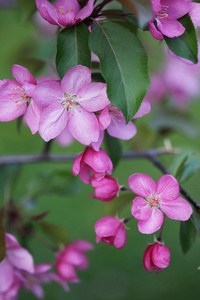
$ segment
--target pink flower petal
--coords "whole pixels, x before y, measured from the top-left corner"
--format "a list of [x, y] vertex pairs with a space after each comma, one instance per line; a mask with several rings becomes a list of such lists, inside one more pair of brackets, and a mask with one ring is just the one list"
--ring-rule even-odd
[[71, 243], [68, 247], [81, 251], [86, 251], [95, 249], [94, 248], [94, 246], [89, 242], [85, 240], [78, 240], [76, 241]]
[[56, 137], [56, 141], [59, 145], [64, 146], [68, 146], [72, 144], [74, 140], [73, 136], [72, 135], [69, 131], [67, 127], [67, 125], [64, 130]]
[[125, 122], [124, 118], [120, 120], [122, 122], [118, 122], [119, 120], [114, 121], [114, 122], [112, 121], [108, 127], [107, 130], [110, 136], [111, 135], [112, 137], [119, 138], [124, 140], [128, 140], [135, 136], [137, 132], [136, 126], [131, 121], [127, 124], [125, 124]]
[[54, 7], [49, 1], [45, 0], [36, 0], [36, 5], [42, 17], [43, 18], [51, 24], [60, 26], [59, 25], [57, 18], [57, 14]]
[[107, 171], [106, 172], [109, 174], [111, 174], [113, 169], [112, 161], [110, 159], [107, 154], [104, 150], [100, 148], [101, 149], [97, 152], [95, 151], [90, 147], [88, 147], [87, 150], [87, 155], [84, 156], [84, 160], [87, 165], [88, 165], [97, 172], [99, 173]]
[[31, 100], [31, 102], [28, 107], [23, 119], [30, 129], [33, 135], [34, 134], [39, 130], [39, 127], [40, 117], [42, 113], [42, 109], [35, 104], [33, 100]]
[[186, 200], [181, 197], [178, 197], [178, 198], [172, 201], [166, 201], [163, 199], [160, 205], [161, 210], [171, 219], [185, 221], [189, 219], [192, 213], [192, 209], [190, 205]]
[[105, 108], [105, 107], [109, 105], [110, 102], [107, 97], [106, 88], [106, 84], [102, 83], [89, 83], [87, 84], [86, 84], [81, 88], [77, 91], [77, 96], [76, 100], [83, 108], [89, 112], [95, 112]]
[[[167, 7], [167, 11], [166, 11], [169, 17], [170, 16], [172, 18], [177, 19], [188, 13], [189, 7], [187, 1], [183, 0], [175, 0], [177, 1], [171, 0], [160, 0], [161, 4], [163, 7]], [[167, 17], [166, 19], [168, 19]]]
[[90, 69], [86, 67], [81, 65], [77, 65], [69, 70], [63, 78], [61, 82], [61, 88], [63, 92], [72, 95], [70, 96], [77, 95], [78, 90], [82, 88], [85, 85], [91, 83], [91, 74]]
[[66, 110], [67, 109], [62, 108], [61, 104], [57, 103], [50, 105], [44, 109], [41, 115], [39, 130], [39, 132], [41, 136], [46, 142], [56, 137], [63, 131], [67, 124], [68, 118], [68, 114]]
[[11, 287], [13, 280], [14, 276], [13, 271], [13, 269], [9, 261], [5, 258], [4, 259], [4, 260], [0, 262], [0, 293], [3, 293], [7, 291]]
[[94, 113], [91, 113], [86, 111], [79, 106], [74, 109], [74, 110], [70, 111], [68, 123], [68, 128], [71, 133], [75, 139], [76, 139], [81, 143], [85, 145], [89, 145], [90, 143], [95, 142], [98, 140], [99, 136], [99, 128], [97, 119]]
[[152, 268], [151, 257], [151, 253], [154, 246], [153, 244], [151, 245], [149, 245], [146, 249], [144, 253], [143, 260], [143, 265], [146, 270], [150, 272], [152, 272]]
[[96, 234], [100, 237], [104, 237], [115, 236], [119, 227], [121, 223], [118, 219], [117, 219], [113, 217], [107, 216], [100, 219], [96, 222], [94, 227], [95, 229]]
[[144, 197], [148, 197], [152, 195], [156, 190], [156, 184], [153, 179], [149, 176], [145, 174], [139, 173], [135, 173], [137, 174], [134, 174], [129, 177], [128, 182], [129, 186], [134, 193], [140, 196]]
[[156, 183], [156, 192], [157, 196], [158, 196], [165, 199], [166, 200], [173, 200], [177, 198], [179, 194], [179, 185], [176, 179], [171, 175], [163, 175]]
[[146, 234], [150, 234], [155, 232], [160, 229], [161, 226], [163, 222], [163, 216], [162, 212], [158, 209], [157, 208], [153, 208], [152, 211], [150, 218], [147, 220], [141, 221], [139, 219], [138, 224], [138, 229], [141, 233]]
[[88, 0], [87, 4], [76, 14], [76, 20], [82, 20], [90, 16], [93, 10], [94, 2], [94, 0]]
[[61, 278], [62, 278], [68, 281], [68, 282], [72, 282], [77, 283], [79, 282], [79, 280], [77, 276], [73, 266], [72, 265], [67, 263], [59, 262], [56, 267], [58, 273]]
[[160, 31], [166, 36], [171, 38], [180, 36], [184, 33], [185, 29], [182, 24], [178, 21], [174, 19], [173, 19], [168, 16], [166, 19], [158, 19], [157, 22], [157, 26]]
[[[18, 117], [22, 115], [26, 112], [27, 108], [26, 102], [25, 102], [21, 105], [17, 105], [14, 101], [10, 101], [6, 99], [6, 101], [2, 101], [0, 98], [0, 121], [2, 122], [6, 122], [11, 121], [18, 118]], [[16, 99], [17, 100], [20, 98]]]
[[144, 99], [142, 102], [140, 107], [136, 114], [134, 115], [133, 119], [135, 119], [143, 116], [149, 113], [151, 109], [151, 106], [148, 100]]
[[189, 5], [189, 14], [195, 27], [195, 28], [199, 26], [200, 26], [200, 3], [192, 2]]
[[46, 263], [44, 263], [37, 265], [35, 268], [35, 273], [41, 274], [39, 273], [44, 273], [50, 270], [52, 267], [51, 265]]
[[47, 81], [43, 81], [37, 85], [32, 94], [32, 96], [36, 104], [40, 107], [46, 107], [55, 103], [61, 103], [62, 98], [64, 95], [60, 87], [60, 83], [57, 81], [53, 80], [49, 80]]
[[91, 144], [93, 149], [96, 151], [99, 151], [104, 138], [104, 130], [100, 130], [99, 134], [99, 138], [97, 142], [92, 142], [92, 144]]
[[147, 201], [140, 197], [135, 197], [133, 201], [132, 207], [131, 208], [131, 212], [134, 217], [139, 220], [148, 220], [151, 216], [152, 212], [149, 203]]
[[85, 152], [86, 152], [87, 148], [85, 148], [84, 152], [79, 155], [75, 160], [72, 167], [72, 173], [75, 177], [76, 176], [79, 174], [81, 165], [81, 161], [83, 157]]
[[159, 243], [155, 243], [151, 253], [151, 258], [154, 264], [159, 268], [165, 268], [169, 265], [170, 259], [170, 254], [169, 249], [165, 246]]
[[9, 250], [8, 249], [7, 254], [8, 258], [12, 265], [21, 270], [28, 271], [26, 272], [33, 273], [34, 271], [34, 265], [33, 258], [29, 252], [25, 249], [21, 247], [20, 248]]
[[149, 25], [149, 29], [151, 34], [155, 39], [159, 40], [163, 40], [163, 36], [161, 32], [158, 30], [157, 29], [154, 23], [155, 22], [150, 22]]
[[23, 85], [24, 82], [28, 82], [36, 85], [37, 84], [35, 79], [29, 71], [28, 69], [22, 66], [18, 65], [13, 65], [12, 68], [12, 73], [15, 78], [19, 83]]
[[109, 106], [105, 107], [107, 108], [104, 108], [100, 114], [101, 115], [97, 115], [97, 116], [99, 123], [99, 128], [100, 130], [104, 130], [108, 127], [111, 122], [111, 118], [109, 112]]
[[114, 240], [114, 244], [117, 250], [118, 249], [119, 249], [125, 246], [126, 240], [126, 232], [124, 224], [121, 223], [119, 227], [118, 226], [118, 230]]

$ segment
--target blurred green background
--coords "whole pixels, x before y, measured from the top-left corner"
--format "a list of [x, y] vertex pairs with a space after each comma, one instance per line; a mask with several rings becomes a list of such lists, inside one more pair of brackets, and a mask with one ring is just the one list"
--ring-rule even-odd
[[[196, 270], [200, 263], [200, 247], [198, 237], [189, 252], [185, 256], [182, 252], [179, 239], [180, 222], [167, 219], [163, 235], [164, 242], [171, 252], [170, 266], [158, 274], [148, 273], [143, 267], [142, 262], [143, 254], [148, 244], [153, 242], [153, 235], [148, 236], [140, 234], [137, 229], [137, 223], [134, 219], [128, 223], [127, 240], [126, 246], [120, 250], [102, 243], [96, 245], [95, 240], [94, 224], [109, 208], [109, 203], [106, 207], [103, 202], [89, 197], [87, 193], [92, 193], [91, 187], [85, 185], [78, 179], [77, 193], [64, 196], [53, 194], [42, 195], [34, 205], [29, 214], [35, 214], [45, 211], [50, 211], [44, 220], [63, 226], [67, 230], [70, 242], [77, 239], [86, 239], [95, 245], [94, 251], [88, 252], [90, 267], [86, 270], [78, 273], [81, 282], [77, 284], [70, 284], [70, 293], [65, 293], [61, 287], [54, 283], [44, 286], [46, 299], [50, 300], [57, 299], [79, 300], [83, 299], [94, 300], [106, 300], [153, 299], [160, 296], [162, 300], [193, 299], [199, 299], [199, 293], [200, 271]], [[54, 61], [56, 37], [48, 37], [48, 32], [44, 34], [29, 16], [23, 14], [23, 9], [15, 8], [9, 9], [1, 8], [0, 15], [0, 39], [1, 43], [0, 52], [0, 79], [13, 78], [11, 68], [13, 64], [21, 64], [26, 67], [36, 76], [53, 73], [53, 68], [43, 65], [43, 61]], [[0, 124], [0, 155], [17, 154], [40, 153], [44, 147], [44, 142], [38, 134], [32, 136], [29, 129], [23, 125], [19, 132], [17, 128], [17, 120], [12, 122]], [[19, 175], [13, 197], [16, 203], [21, 197], [26, 194], [30, 185], [39, 172], [43, 171], [64, 170], [71, 172], [72, 162], [68, 163], [42, 163], [28, 164], [23, 166]], [[128, 185], [128, 177], [135, 172], [146, 173], [156, 180], [162, 175], [149, 161], [142, 159], [121, 160], [112, 175], [119, 180], [120, 184]], [[128, 146], [124, 145], [125, 149], [135, 149], [153, 146], [151, 141], [157, 135], [147, 126], [153, 115], [153, 113], [137, 121], [138, 133], [133, 142], [128, 142]], [[199, 151], [200, 147], [199, 134], [193, 139], [177, 132], [172, 132], [170, 138], [173, 146], [186, 150]], [[33, 255], [36, 263], [54, 261], [54, 255], [36, 240], [32, 239], [29, 242], [29, 249]], [[150, 39], [148, 33], [142, 33], [141, 36], [146, 46], [150, 40], [149, 52], [150, 58], [150, 67], [155, 67], [159, 53], [159, 43]], [[200, 174], [198, 173], [183, 186], [194, 199], [199, 203], [199, 186]], [[72, 153], [82, 151], [83, 147], [76, 142], [68, 148], [62, 148], [54, 142], [52, 148], [52, 153]], [[188, 110], [194, 119], [198, 128], [200, 124], [200, 101], [198, 100], [191, 104]], [[120, 218], [130, 217], [131, 201], [119, 214]], [[27, 299], [31, 300], [35, 298], [29, 291], [20, 291], [19, 300]], [[167, 166], [171, 165], [173, 159], [171, 155], [160, 157], [161, 161]], [[155, 146], [163, 146], [163, 137], [160, 137]]]

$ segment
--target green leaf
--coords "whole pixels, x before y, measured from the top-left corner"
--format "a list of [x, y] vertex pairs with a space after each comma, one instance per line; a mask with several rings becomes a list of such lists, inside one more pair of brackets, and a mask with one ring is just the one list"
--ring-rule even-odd
[[92, 31], [90, 35], [89, 42], [90, 49], [100, 58], [100, 70], [107, 83], [107, 89], [108, 97], [112, 104], [119, 108], [124, 115], [127, 123], [131, 120], [138, 110], [144, 97], [148, 90], [149, 84], [149, 79], [147, 61], [147, 57], [142, 45], [136, 36], [126, 28], [118, 24], [106, 22], [92, 27]]
[[189, 179], [200, 169], [200, 165], [199, 161], [198, 161], [194, 159], [188, 159], [185, 165], [184, 166], [179, 178], [179, 182], [182, 183], [186, 182]]
[[18, 164], [11, 164], [7, 165], [1, 165], [0, 168], [0, 196], [5, 200], [9, 200], [12, 196], [15, 186], [17, 180], [19, 176], [19, 174], [21, 170], [21, 166]]
[[43, 172], [39, 173], [36, 177], [31, 180], [28, 187], [29, 191], [27, 195], [25, 195], [25, 198], [29, 199], [30, 198], [36, 198], [41, 195], [51, 193], [57, 194], [63, 196], [69, 195], [77, 192], [80, 191], [80, 187], [79, 180], [73, 176], [70, 172], [62, 170], [62, 171], [47, 172]]
[[179, 56], [187, 59], [191, 61], [196, 64], [198, 61], [198, 46], [195, 28], [193, 24], [189, 15], [190, 14], [186, 14], [186, 15], [179, 19], [177, 20], [186, 28], [184, 34], [178, 37], [171, 38], [164, 36], [165, 41], [170, 50]]
[[195, 209], [193, 209], [193, 213], [190, 219], [192, 222], [197, 234], [197, 235], [200, 240], [200, 212], [199, 212]]
[[189, 251], [191, 247], [194, 243], [196, 236], [196, 231], [193, 223], [189, 218], [189, 220], [181, 222], [180, 233], [180, 241], [183, 253], [185, 254]]
[[113, 137], [108, 134], [106, 130], [105, 135], [104, 142], [106, 147], [107, 153], [108, 151], [108, 156], [109, 156], [113, 164], [114, 169], [115, 168], [119, 161], [121, 157], [122, 153], [122, 149], [121, 144], [119, 140], [119, 139]]
[[69, 243], [69, 239], [67, 231], [63, 227], [59, 226], [59, 225], [44, 221], [39, 221], [38, 224], [42, 231], [46, 234], [55, 242], [59, 244], [60, 243], [66, 244], [65, 245]]
[[135, 196], [136, 196], [133, 192], [129, 193], [127, 193], [123, 191], [119, 192], [121, 193], [120, 196], [115, 198], [114, 200], [104, 203], [104, 215], [107, 215], [114, 216], [122, 210], [127, 204], [131, 203]]
[[4, 214], [2, 209], [0, 212], [0, 263], [3, 260], [6, 255], [6, 251], [5, 236], [4, 228], [3, 224], [3, 220]]
[[189, 153], [183, 153], [180, 155], [176, 156], [174, 160], [173, 161], [172, 166], [170, 168], [170, 174], [174, 176], [177, 180], [178, 179], [181, 173], [188, 158]]
[[56, 65], [57, 71], [61, 79], [65, 75], [68, 70], [77, 65], [83, 65], [90, 68], [91, 58], [91, 53], [88, 46], [88, 41], [90, 32], [87, 27], [84, 23], [78, 23], [77, 25], [66, 28], [59, 33], [57, 41], [57, 46]]

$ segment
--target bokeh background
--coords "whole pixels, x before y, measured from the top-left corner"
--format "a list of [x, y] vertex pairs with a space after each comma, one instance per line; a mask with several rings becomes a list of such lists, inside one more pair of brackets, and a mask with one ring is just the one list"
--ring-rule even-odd
[[[143, 254], [148, 244], [153, 242], [154, 235], [141, 235], [137, 229], [137, 223], [134, 219], [128, 223], [127, 242], [123, 249], [117, 250], [113, 246], [109, 246], [102, 243], [96, 245], [94, 227], [95, 222], [110, 211], [111, 205], [89, 197], [87, 193], [92, 193], [91, 187], [85, 185], [78, 179], [74, 188], [69, 194], [61, 195], [54, 193], [43, 194], [35, 201], [31, 200], [26, 202], [27, 213], [35, 214], [47, 211], [49, 212], [44, 220], [59, 225], [66, 229], [70, 241], [78, 239], [86, 239], [95, 245], [95, 250], [88, 252], [90, 267], [86, 270], [78, 273], [80, 280], [80, 284], [70, 284], [70, 292], [66, 293], [58, 284], [52, 283], [45, 286], [45, 299], [51, 300], [58, 299], [79, 300], [83, 299], [94, 300], [105, 300], [154, 299], [159, 296], [164, 300], [182, 300], [199, 298], [199, 291], [200, 273], [197, 269], [200, 264], [200, 246], [198, 238], [188, 253], [184, 255], [181, 249], [179, 237], [180, 222], [167, 219], [163, 234], [165, 245], [170, 249], [171, 259], [169, 267], [158, 274], [147, 272], [143, 267], [142, 262]], [[13, 64], [20, 64], [28, 68], [35, 77], [43, 75], [54, 76], [55, 70], [53, 64], [56, 46], [56, 30], [48, 27], [44, 30], [37, 15], [30, 16], [25, 9], [25, 2], [21, 1], [22, 5], [20, 8], [13, 0], [7, 8], [8, 1], [1, 1], [0, 14], [0, 79], [13, 78], [11, 68]], [[168, 138], [173, 146], [186, 151], [199, 152], [200, 148], [199, 130], [200, 120], [200, 100], [197, 96], [181, 111], [190, 116], [191, 122], [185, 119], [178, 120], [179, 130], [175, 130], [176, 124], [169, 130], [166, 124], [161, 128], [155, 125], [155, 120], [159, 119], [159, 109], [154, 105], [151, 113], [136, 122], [138, 130], [137, 136], [133, 140], [123, 144], [124, 150], [134, 150], [157, 147], [162, 147], [164, 139]], [[40, 153], [43, 149], [45, 144], [38, 134], [32, 135], [29, 129], [23, 124], [19, 130], [17, 121], [0, 124], [0, 155], [16, 154]], [[28, 193], [30, 186], [34, 186], [35, 179], [43, 172], [62, 170], [71, 172], [72, 162], [67, 163], [38, 163], [23, 165], [19, 174], [16, 186], [13, 192], [13, 200], [17, 203]], [[128, 177], [132, 174], [137, 172], [146, 173], [156, 180], [163, 174], [145, 159], [120, 160], [112, 175], [119, 180], [120, 184], [128, 185]], [[149, 32], [139, 32], [140, 37], [148, 53], [150, 70], [152, 72], [159, 68], [163, 60], [163, 45], [151, 38]], [[54, 261], [54, 255], [36, 240], [31, 238], [27, 242], [30, 251], [34, 257], [36, 263]], [[200, 175], [198, 171], [189, 181], [182, 185], [196, 201], [200, 202], [199, 196], [200, 192], [199, 187]], [[75, 141], [71, 146], [63, 148], [53, 141], [52, 153], [76, 153], [83, 150], [83, 146]], [[131, 202], [119, 212], [120, 218], [130, 217]], [[174, 157], [166, 154], [159, 159], [168, 167], [172, 164]], [[27, 299], [32, 300], [36, 297], [27, 291], [20, 291], [19, 300]], [[183, 128], [189, 128], [188, 132]]]

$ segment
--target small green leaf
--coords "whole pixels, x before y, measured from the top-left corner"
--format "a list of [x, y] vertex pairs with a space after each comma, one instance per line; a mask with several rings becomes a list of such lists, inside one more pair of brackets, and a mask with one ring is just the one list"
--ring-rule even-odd
[[87, 27], [84, 23], [78, 23], [77, 25], [66, 28], [59, 33], [57, 41], [57, 46], [56, 65], [57, 71], [61, 79], [65, 75], [69, 69], [77, 65], [83, 65], [90, 68], [91, 60], [91, 53], [88, 46], [88, 41], [90, 32]]
[[119, 197], [116, 197], [114, 200], [104, 203], [104, 215], [107, 215], [114, 216], [118, 213], [128, 204], [133, 200], [136, 195], [135, 194], [131, 192], [132, 193], [127, 193], [122, 191]]
[[5, 239], [5, 235], [3, 223], [3, 220], [4, 214], [2, 209], [0, 212], [0, 263], [3, 260], [6, 254], [6, 248]]
[[92, 26], [92, 31], [90, 35], [89, 42], [90, 49], [100, 58], [100, 70], [107, 83], [107, 91], [108, 97], [112, 104], [119, 108], [124, 115], [127, 123], [131, 120], [138, 110], [144, 97], [148, 90], [149, 86], [149, 79], [147, 61], [147, 57], [142, 45], [136, 36], [126, 28], [115, 23], [106, 22]]
[[193, 223], [189, 218], [189, 220], [181, 222], [180, 233], [180, 241], [183, 253], [186, 254], [190, 249], [194, 243], [196, 236], [196, 231]]
[[184, 34], [178, 37], [171, 38], [164, 36], [165, 41], [170, 50], [179, 56], [187, 59], [191, 61], [196, 64], [198, 61], [198, 46], [196, 33], [195, 28], [193, 24], [189, 15], [190, 14], [186, 14], [186, 15], [179, 19], [177, 20], [186, 28]]
[[189, 179], [200, 169], [200, 162], [195, 159], [191, 159], [189, 158], [184, 166], [179, 178], [179, 182], [182, 183], [186, 182]]
[[104, 141], [108, 154], [113, 164], [114, 168], [115, 168], [119, 161], [121, 157], [122, 151], [122, 147], [120, 142], [119, 139], [112, 137], [106, 132], [105, 131], [105, 136]]
[[188, 158], [189, 153], [183, 153], [180, 155], [176, 156], [174, 160], [173, 161], [172, 165], [170, 169], [171, 170], [170, 173], [172, 175], [177, 179], [178, 179], [181, 173]]
[[200, 212], [199, 212], [195, 209], [193, 209], [193, 213], [190, 219], [192, 222], [196, 231], [198, 237], [200, 240]]
[[69, 243], [69, 239], [68, 234], [65, 228], [64, 228], [60, 226], [59, 225], [44, 221], [39, 221], [38, 224], [42, 231], [46, 234], [55, 242], [59, 244], [60, 243], [66, 244], [65, 245]]

